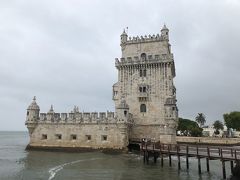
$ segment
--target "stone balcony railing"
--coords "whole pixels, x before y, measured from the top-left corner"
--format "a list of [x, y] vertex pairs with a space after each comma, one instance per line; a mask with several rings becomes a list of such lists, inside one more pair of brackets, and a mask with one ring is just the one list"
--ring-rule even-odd
[[138, 97], [148, 97], [150, 95], [146, 92], [139, 92], [138, 95]]
[[123, 65], [129, 65], [142, 64], [157, 63], [173, 61], [174, 57], [173, 58], [173, 54], [162, 54], [160, 55], [155, 55], [154, 57], [151, 55], [147, 56], [149, 57], [143, 58], [139, 58], [138, 56], [123, 58], [117, 59], [119, 58], [115, 58], [115, 66], [117, 67]]

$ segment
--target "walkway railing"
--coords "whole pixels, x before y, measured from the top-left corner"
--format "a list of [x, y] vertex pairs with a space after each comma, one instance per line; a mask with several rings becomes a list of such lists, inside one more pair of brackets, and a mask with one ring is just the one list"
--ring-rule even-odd
[[140, 144], [141, 146], [141, 151], [143, 155], [144, 162], [149, 162], [149, 157], [153, 157], [155, 163], [157, 162], [157, 158], [160, 157], [161, 159], [161, 165], [162, 167], [164, 162], [162, 157], [167, 156], [169, 160], [169, 166], [173, 165], [172, 164], [172, 160], [171, 157], [173, 156], [177, 156], [178, 162], [178, 169], [181, 169], [181, 164], [180, 157], [183, 156], [186, 158], [186, 166], [188, 170], [189, 168], [189, 157], [196, 157], [198, 160], [198, 171], [200, 175], [201, 173], [201, 159], [205, 158], [206, 160], [206, 165], [208, 173], [210, 170], [209, 161], [212, 160], [220, 160], [222, 163], [222, 168], [223, 178], [226, 179], [226, 173], [225, 162], [230, 161], [231, 171], [233, 173], [234, 163], [239, 163], [240, 161], [240, 148], [238, 147], [214, 146], [200, 145], [178, 144], [163, 144], [159, 142], [153, 142], [149, 140], [145, 139], [144, 138]]

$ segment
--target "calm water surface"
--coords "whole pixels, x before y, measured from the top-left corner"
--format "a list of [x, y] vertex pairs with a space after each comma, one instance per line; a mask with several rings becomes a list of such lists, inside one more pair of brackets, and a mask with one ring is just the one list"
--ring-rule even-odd
[[[159, 179], [168, 180], [195, 180], [199, 179], [206, 180], [217, 180], [222, 179], [221, 165], [219, 161], [210, 161], [210, 173], [206, 173], [206, 162], [202, 159], [202, 175], [198, 176], [197, 163], [196, 159], [190, 159], [190, 168], [187, 172], [185, 165], [185, 160], [181, 159], [182, 171], [177, 171], [177, 160], [173, 158], [172, 167], [168, 167], [168, 160], [164, 159], [164, 167], [161, 167], [159, 161], [156, 165], [150, 161], [149, 165], [143, 164], [141, 156], [134, 154], [120, 154], [116, 155], [100, 153], [101, 152], [75, 153], [50, 152], [36, 151], [24, 151], [29, 139], [27, 132], [0, 132], [0, 180], [96, 180], [136, 180], [134, 179], [143, 180], [155, 180]], [[226, 167], [227, 171], [227, 175], [230, 175], [230, 167], [228, 162]]]

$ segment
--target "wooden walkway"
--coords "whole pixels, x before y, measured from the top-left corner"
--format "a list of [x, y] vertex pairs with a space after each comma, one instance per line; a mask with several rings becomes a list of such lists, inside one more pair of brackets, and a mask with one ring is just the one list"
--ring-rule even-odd
[[234, 164], [235, 163], [239, 163], [240, 161], [240, 147], [234, 146], [230, 147], [224, 146], [214, 146], [200, 145], [178, 144], [162, 144], [159, 142], [153, 142], [145, 140], [139, 144], [141, 148], [141, 152], [143, 155], [144, 162], [149, 162], [149, 158], [151, 158], [152, 157], [155, 163], [157, 162], [157, 158], [161, 157], [161, 166], [163, 166], [163, 157], [168, 157], [169, 161], [169, 166], [173, 165], [172, 164], [172, 156], [177, 156], [178, 162], [178, 167], [179, 171], [181, 168], [181, 164], [180, 157], [182, 156], [186, 158], [186, 166], [188, 170], [189, 168], [189, 159], [190, 157], [194, 157], [198, 159], [198, 171], [200, 175], [201, 173], [201, 159], [206, 159], [206, 165], [208, 173], [210, 171], [209, 162], [211, 160], [220, 160], [222, 163], [222, 169], [223, 179], [226, 179], [226, 173], [225, 162], [229, 161], [230, 162], [231, 172], [233, 172]]

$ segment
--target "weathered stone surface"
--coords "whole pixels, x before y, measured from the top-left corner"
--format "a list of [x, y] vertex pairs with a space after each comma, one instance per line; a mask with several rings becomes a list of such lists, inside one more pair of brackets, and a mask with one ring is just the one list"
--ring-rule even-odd
[[90, 112], [80, 112], [78, 107], [75, 106], [72, 112], [68, 113], [55, 113], [52, 105], [48, 113], [40, 113], [40, 109], [36, 102], [35, 96], [33, 101], [27, 110], [26, 125], [29, 131], [30, 137], [29, 147], [38, 147], [79, 148], [77, 147], [99, 149], [97, 148], [116, 149], [123, 149], [127, 147], [129, 138], [151, 138], [164, 143], [176, 143], [175, 135], [178, 117], [178, 112], [176, 104], [176, 89], [173, 83], [173, 79], [175, 76], [175, 68], [173, 56], [171, 52], [169, 41], [168, 29], [164, 26], [161, 31], [161, 34], [129, 38], [125, 30], [121, 36], [121, 41], [122, 57], [120, 59], [115, 58], [115, 64], [118, 71], [118, 82], [113, 85], [113, 99], [115, 103], [115, 113], [111, 112], [104, 113]]

